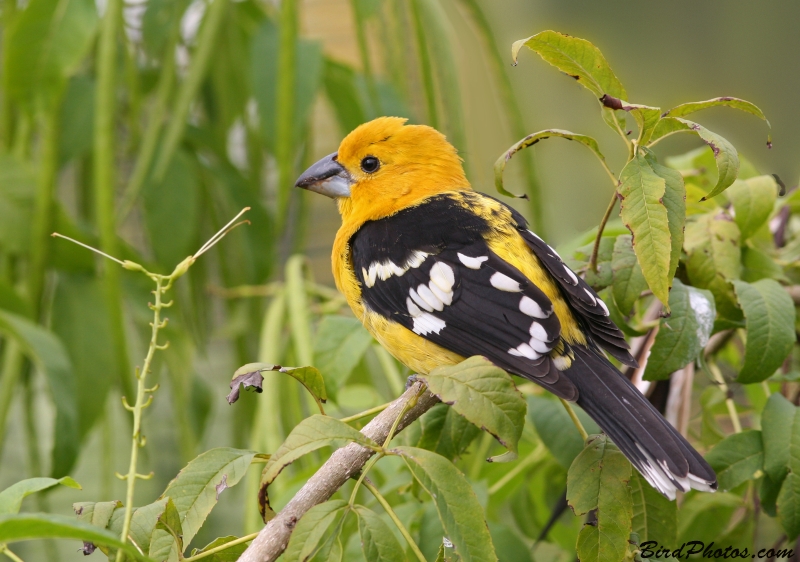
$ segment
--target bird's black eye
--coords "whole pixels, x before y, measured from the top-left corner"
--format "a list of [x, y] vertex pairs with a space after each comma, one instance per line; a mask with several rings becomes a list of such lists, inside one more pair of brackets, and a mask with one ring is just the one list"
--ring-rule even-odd
[[361, 168], [364, 172], [369, 173], [374, 173], [379, 169], [380, 165], [380, 161], [376, 157], [372, 156], [368, 156], [363, 158], [361, 162]]

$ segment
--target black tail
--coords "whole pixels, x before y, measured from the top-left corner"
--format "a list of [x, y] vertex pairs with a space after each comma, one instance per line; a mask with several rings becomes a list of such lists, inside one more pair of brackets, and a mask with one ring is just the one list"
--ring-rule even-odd
[[706, 491], [713, 491], [717, 489], [716, 474], [700, 455], [645, 398], [630, 381], [597, 352], [580, 346], [572, 346], [575, 357], [571, 367], [563, 372], [578, 389], [578, 403], [597, 423], [651, 485], [670, 499], [674, 499], [677, 490], [686, 492], [691, 488]]

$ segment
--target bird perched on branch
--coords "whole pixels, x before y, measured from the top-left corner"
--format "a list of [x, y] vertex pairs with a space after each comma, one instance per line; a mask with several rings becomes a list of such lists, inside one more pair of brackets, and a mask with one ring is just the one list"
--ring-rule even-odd
[[321, 159], [300, 176], [295, 185], [334, 198], [343, 220], [332, 249], [333, 271], [337, 285], [359, 320], [392, 355], [416, 372], [424, 374], [439, 366], [457, 363], [472, 355], [481, 355], [507, 371], [537, 383], [559, 397], [579, 404], [600, 426], [654, 488], [673, 500], [677, 490], [716, 490], [716, 476], [707, 463], [622, 374], [604, 357], [603, 350], [625, 365], [637, 365], [621, 332], [610, 319], [608, 309], [593, 289], [567, 267], [556, 252], [527, 227], [526, 220], [518, 212], [495, 199], [472, 190], [454, 147], [435, 128], [405, 124], [405, 118], [383, 117], [359, 126], [342, 141], [338, 152]]

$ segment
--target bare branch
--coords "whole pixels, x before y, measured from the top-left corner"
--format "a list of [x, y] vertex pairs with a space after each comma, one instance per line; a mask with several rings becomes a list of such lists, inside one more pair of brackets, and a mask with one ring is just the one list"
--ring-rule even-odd
[[[297, 522], [310, 508], [327, 500], [354, 475], [359, 473], [367, 461], [375, 453], [357, 444], [353, 443], [334, 452], [330, 459], [315, 473], [289, 502], [263, 529], [240, 558], [238, 562], [271, 562], [277, 559], [287, 546], [292, 532]], [[397, 417], [404, 409], [404, 405], [420, 391], [422, 383], [417, 382], [362, 429], [362, 433], [379, 443], [383, 443]], [[418, 399], [416, 404], [407, 412], [397, 428], [397, 433], [406, 427], [439, 402], [436, 397], [426, 391]]]

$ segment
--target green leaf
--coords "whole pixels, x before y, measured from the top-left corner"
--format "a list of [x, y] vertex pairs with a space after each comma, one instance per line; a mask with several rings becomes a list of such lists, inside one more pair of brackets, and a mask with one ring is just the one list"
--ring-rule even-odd
[[800, 534], [800, 475], [790, 471], [782, 485], [777, 501], [777, 511], [779, 520], [789, 540], [794, 541]]
[[208, 515], [218, 500], [217, 486], [224, 482], [228, 487], [232, 487], [243, 477], [255, 455], [254, 451], [221, 447], [206, 451], [188, 463], [178, 474], [167, 487], [161, 497], [173, 499], [180, 517], [184, 544], [188, 545], [197, 533]]
[[[167, 499], [163, 513], [158, 516], [155, 529], [167, 533], [174, 541], [176, 545], [177, 551], [182, 553], [184, 549], [182, 525], [181, 520], [181, 514], [179, 513], [175, 504], [171, 498]], [[169, 548], [163, 547], [156, 552], [151, 543], [150, 555], [155, 558], [169, 555]]]
[[40, 513], [12, 514], [0, 515], [0, 543], [8, 543], [26, 540], [59, 538], [81, 540], [104, 546], [122, 549], [132, 559], [144, 562], [154, 562], [149, 558], [143, 555], [130, 543], [121, 543], [118, 537], [111, 532], [81, 521], [76, 520], [69, 516]]
[[671, 238], [670, 234], [667, 209], [662, 202], [666, 191], [666, 181], [652, 167], [649, 161], [643, 156], [639, 155], [630, 161], [621, 172], [618, 192], [621, 198], [621, 216], [624, 224], [632, 232], [634, 249], [645, 279], [656, 297], [667, 306], [670, 283]]
[[710, 199], [726, 190], [737, 178], [740, 165], [738, 154], [734, 146], [723, 137], [694, 122], [679, 118], [671, 117], [666, 117], [660, 120], [653, 133], [649, 147], [662, 139], [675, 133], [686, 132], [695, 134], [709, 146], [713, 152], [718, 172], [718, 178], [717, 183], [714, 187], [702, 200]]
[[640, 544], [645, 541], [655, 541], [662, 545], [674, 545], [677, 537], [677, 503], [666, 498], [650, 485], [646, 481], [637, 471], [632, 471], [632, 477], [630, 483], [633, 511], [632, 524], [632, 532], [639, 534]]
[[[52, 328], [64, 344], [74, 367], [75, 389], [77, 404], [78, 431], [82, 439], [87, 434], [97, 420], [103, 416], [105, 400], [117, 370], [110, 319], [102, 287], [97, 278], [84, 275], [60, 274], [52, 305]], [[75, 318], [80, 318], [81, 322], [75, 322]]]
[[403, 549], [392, 530], [388, 526], [375, 512], [363, 506], [355, 505], [354, 510], [358, 517], [358, 525], [362, 548], [365, 559], [371, 562], [402, 562], [406, 560]]
[[510, 197], [520, 198], [528, 197], [524, 195], [516, 195], [506, 190], [503, 183], [503, 175], [505, 167], [508, 162], [515, 154], [524, 149], [534, 145], [540, 141], [549, 138], [562, 138], [573, 141], [577, 141], [591, 150], [600, 161], [604, 168], [607, 168], [605, 158], [601, 152], [597, 141], [593, 138], [585, 135], [573, 133], [569, 131], [557, 129], [547, 129], [527, 136], [513, 145], [503, 154], [497, 159], [494, 166], [495, 182], [495, 187], [500, 194]]
[[616, 98], [605, 93], [600, 100], [604, 107], [614, 110], [622, 110], [630, 113], [634, 118], [639, 129], [639, 133], [637, 141], [637, 146], [645, 146], [650, 139], [656, 126], [662, 117], [660, 108], [630, 103], [622, 99]]
[[109, 525], [112, 517], [116, 509], [123, 507], [122, 501], [117, 500], [103, 502], [79, 502], [73, 504], [73, 508], [79, 520], [106, 529]]
[[284, 367], [267, 363], [248, 363], [235, 371], [231, 384], [232, 391], [228, 397], [228, 402], [233, 404], [238, 398], [240, 385], [255, 387], [257, 392], [262, 392], [263, 377], [257, 375], [262, 372], [275, 371], [289, 375], [303, 385], [313, 397], [323, 415], [324, 411], [322, 405], [328, 400], [325, 384], [321, 374], [315, 367]]
[[42, 477], [26, 479], [11, 485], [0, 493], [0, 514], [10, 514], [19, 512], [23, 499], [31, 494], [51, 488], [60, 484], [71, 488], [82, 489], [80, 485], [71, 478], [67, 476], [60, 479]]
[[613, 281], [612, 292], [614, 300], [623, 315], [628, 315], [639, 296], [647, 287], [647, 282], [644, 277], [635, 255], [630, 234], [617, 237], [614, 247], [611, 267], [613, 274]]
[[678, 538], [675, 544], [680, 544], [685, 541], [699, 540], [708, 543], [719, 539], [729, 525], [732, 516], [736, 510], [743, 507], [743, 498], [730, 493], [718, 492], [713, 494], [703, 493], [693, 493], [686, 496], [678, 514]]
[[800, 446], [800, 410], [779, 393], [773, 393], [769, 398], [761, 416], [761, 421], [764, 456], [764, 470], [773, 482], [777, 483], [782, 481], [789, 467], [790, 451], [793, 440]]
[[714, 298], [710, 292], [685, 285], [676, 278], [669, 297], [671, 317], [662, 319], [653, 345], [648, 358], [644, 376], [645, 380], [653, 380], [668, 379], [671, 374], [695, 360], [707, 343], [713, 329], [716, 312]]
[[762, 381], [772, 375], [790, 353], [795, 342], [795, 308], [791, 298], [776, 280], [763, 279], [752, 284], [741, 281], [733, 281], [737, 297], [745, 315], [747, 335], [744, 364], [736, 380], [744, 384]]
[[[760, 108], [750, 102], [738, 98], [728, 97], [720, 97], [697, 102], [692, 102], [681, 104], [665, 112], [663, 116], [682, 117], [698, 111], [712, 107], [728, 107], [747, 112], [765, 121], [769, 129], [771, 129], [771, 125]], [[771, 140], [769, 134], [767, 143], [771, 148]]]
[[263, 470], [261, 480], [260, 507], [263, 515], [271, 512], [267, 493], [267, 489], [284, 468], [299, 458], [310, 452], [343, 440], [358, 443], [367, 448], [378, 451], [380, 446], [362, 433], [350, 426], [334, 418], [320, 415], [314, 415], [300, 422], [291, 432], [284, 442], [270, 458]]
[[417, 446], [421, 448], [435, 452], [451, 460], [458, 458], [464, 453], [472, 442], [480, 433], [480, 429], [471, 423], [452, 408], [444, 404], [440, 404], [435, 406], [421, 418], [422, 433]]
[[761, 480], [758, 494], [762, 510], [771, 517], [777, 517], [777, 500], [783, 483], [783, 479], [777, 482], [773, 481], [766, 473]]
[[368, 333], [359, 320], [350, 317], [325, 315], [319, 325], [314, 342], [315, 364], [328, 381], [333, 383], [333, 388], [341, 387], [346, 381], [369, 347], [372, 342], [372, 336]]
[[[236, 562], [246, 550], [248, 546], [245, 542], [230, 547], [202, 559], [206, 562]], [[192, 549], [191, 557], [207, 552], [210, 550], [224, 545], [238, 539], [240, 537], [228, 536], [218, 538], [200, 549]]]
[[349, 511], [348, 503], [343, 500], [331, 500], [312, 507], [301, 517], [293, 531], [284, 555], [286, 560], [304, 562], [311, 559], [331, 536], [332, 533], [340, 529], [340, 525]]
[[[565, 409], [557, 400], [536, 396], [528, 396], [528, 416], [533, 423], [540, 438], [559, 464], [565, 469], [569, 468], [575, 458], [584, 449], [584, 442]], [[589, 434], [599, 433], [600, 429], [594, 421], [580, 408], [572, 406], [582, 424]]]
[[778, 186], [773, 176], [769, 175], [764, 175], [744, 180], [738, 180], [731, 185], [727, 193], [732, 203], [735, 212], [734, 219], [740, 229], [742, 241], [750, 238], [767, 220], [772, 212], [778, 193]]
[[751, 480], [758, 471], [762, 470], [764, 457], [764, 448], [762, 442], [762, 431], [750, 430], [731, 435], [715, 446], [705, 457], [718, 476], [719, 488], [723, 491], [731, 490], [746, 481]]
[[529, 48], [541, 56], [544, 60], [570, 76], [592, 92], [598, 99], [605, 94], [621, 99], [627, 99], [626, 91], [614, 73], [599, 49], [586, 40], [551, 31], [544, 31], [525, 39], [517, 41], [512, 45], [512, 59], [516, 65], [519, 51], [525, 46]]
[[[161, 498], [155, 502], [141, 507], [133, 508], [130, 526], [129, 536], [142, 552], [146, 552], [150, 557], [164, 560], [175, 546], [175, 540], [165, 532], [157, 529], [159, 519], [164, 513], [171, 500], [167, 498]], [[88, 502], [75, 503], [73, 507], [81, 522], [90, 523], [105, 528], [118, 537], [122, 530], [125, 510], [120, 501], [94, 503]], [[100, 550], [110, 558], [116, 557], [116, 549], [100, 544]]]
[[426, 375], [419, 375], [420, 380], [425, 381], [430, 391], [445, 403], [450, 405], [460, 414], [476, 426], [490, 433], [505, 447], [512, 453], [517, 453], [517, 445], [523, 429], [526, 409], [525, 401], [515, 387], [510, 375], [481, 356], [474, 356], [454, 366], [438, 367]]
[[59, 339], [50, 332], [24, 318], [4, 311], [0, 311], [0, 331], [18, 342], [26, 355], [45, 373], [50, 386], [52, 398], [56, 407], [55, 434], [52, 456], [51, 475], [58, 476], [70, 471], [76, 461], [79, 447], [78, 428], [74, 382], [74, 373], [67, 353]]
[[50, 108], [62, 94], [68, 77], [78, 68], [92, 44], [97, 27], [98, 13], [93, 0], [32, 0], [8, 29], [6, 61], [4, 80], [8, 95], [30, 110], [34, 109], [36, 100], [42, 99]]
[[36, 181], [33, 172], [27, 165], [11, 155], [0, 152], [0, 248], [11, 254], [19, 255], [27, 254], [31, 246], [30, 237], [30, 225], [33, 219], [34, 196], [36, 192]]
[[396, 447], [395, 451], [400, 454], [414, 477], [432, 498], [435, 505], [446, 536], [452, 543], [464, 562], [497, 560], [489, 531], [484, 518], [484, 512], [471, 486], [462, 473], [447, 459], [429, 451], [413, 447]]
[[200, 222], [200, 184], [196, 163], [193, 158], [186, 150], [178, 149], [170, 162], [160, 182], [150, 176], [143, 188], [142, 194], [145, 225], [156, 260], [165, 267], [172, 268], [194, 252], [198, 248], [197, 233]]
[[603, 435], [589, 437], [584, 449], [573, 462], [568, 471], [567, 490], [567, 501], [577, 515], [583, 515], [592, 510], [597, 510], [597, 525], [585, 525], [578, 535], [577, 548], [577, 556], [582, 562], [597, 561], [623, 560], [628, 550], [628, 540], [632, 529], [633, 507], [630, 490], [627, 485], [631, 478], [631, 464], [613, 444]]
[[669, 276], [670, 279], [674, 278], [680, 259], [684, 240], [684, 233], [686, 218], [686, 190], [682, 175], [671, 168], [659, 164], [651, 153], [647, 153], [646, 157], [654, 172], [665, 180], [665, 191], [662, 201], [667, 210], [671, 246]]
[[686, 264], [688, 276], [692, 285], [702, 289], [709, 289], [714, 296], [717, 311], [724, 316], [735, 320], [741, 318], [732, 289], [729, 281], [740, 278], [741, 272], [741, 250], [739, 244], [740, 233], [734, 221], [725, 213], [698, 215], [694, 220], [688, 222], [686, 228], [685, 247], [688, 257]]
[[759, 249], [749, 246], [742, 247], [742, 279], [750, 283], [767, 278], [789, 283], [789, 281], [782, 267], [769, 255]]

